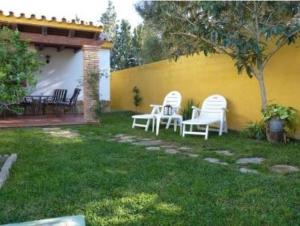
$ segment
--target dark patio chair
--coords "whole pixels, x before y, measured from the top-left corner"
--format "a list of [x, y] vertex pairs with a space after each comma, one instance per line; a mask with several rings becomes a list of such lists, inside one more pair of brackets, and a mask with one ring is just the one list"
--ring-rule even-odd
[[58, 108], [61, 102], [62, 103], [66, 101], [67, 91], [67, 89], [55, 89], [53, 93], [53, 96], [50, 96], [44, 99], [43, 102], [43, 114], [45, 114], [48, 107], [51, 107], [53, 111], [57, 113]]
[[65, 114], [66, 111], [71, 111], [72, 113], [76, 113], [76, 106], [79, 94], [80, 94], [81, 90], [82, 89], [76, 88], [75, 87], [73, 94], [71, 98], [66, 100], [66, 101], [58, 103], [58, 106], [63, 108]]
[[50, 104], [54, 104], [62, 102], [65, 102], [66, 100], [67, 93], [67, 89], [55, 89], [53, 95], [54, 96], [48, 97], [45, 101], [45, 103]]

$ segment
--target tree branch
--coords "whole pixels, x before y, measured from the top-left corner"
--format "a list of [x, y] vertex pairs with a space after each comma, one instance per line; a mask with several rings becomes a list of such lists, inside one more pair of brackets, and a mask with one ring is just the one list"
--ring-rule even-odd
[[230, 53], [226, 47], [219, 45], [203, 37], [197, 36], [193, 34], [189, 33], [181, 32], [175, 32], [173, 33], [169, 33], [172, 35], [182, 35], [190, 37], [198, 40], [199, 39], [200, 39], [208, 44], [213, 46], [213, 48], [214, 48], [218, 51], [228, 55], [231, 57], [234, 57], [234, 54]]
[[288, 38], [294, 35], [300, 31], [300, 28], [296, 30], [290, 34], [284, 39], [279, 43], [281, 44], [276, 45], [276, 46], [265, 59], [263, 63], [263, 66], [265, 66], [274, 55], [288, 42]]

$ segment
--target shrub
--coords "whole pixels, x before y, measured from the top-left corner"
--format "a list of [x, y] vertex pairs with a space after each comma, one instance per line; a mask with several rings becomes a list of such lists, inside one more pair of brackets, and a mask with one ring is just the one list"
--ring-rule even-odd
[[36, 51], [29, 48], [27, 42], [21, 40], [20, 37], [19, 32], [13, 31], [5, 27], [0, 30], [0, 103], [2, 103], [0, 109], [0, 113], [4, 108], [8, 109], [11, 105], [13, 109], [13, 104], [18, 103], [26, 94], [27, 90], [27, 86], [32, 86], [36, 84], [35, 74], [38, 70], [41, 64], [39, 57]]
[[249, 138], [260, 140], [262, 140], [266, 138], [266, 127], [264, 121], [259, 121], [261, 122], [255, 122], [249, 123], [247, 127], [243, 132], [244, 135]]
[[193, 112], [192, 106], [195, 106], [195, 103], [193, 99], [188, 99], [188, 100], [182, 111], [183, 120], [191, 119], [192, 115], [192, 110]]
[[136, 108], [139, 106], [140, 106], [141, 103], [143, 99], [142, 98], [140, 94], [140, 91], [138, 87], [136, 86], [134, 86], [133, 90], [132, 88], [133, 96], [133, 103]]

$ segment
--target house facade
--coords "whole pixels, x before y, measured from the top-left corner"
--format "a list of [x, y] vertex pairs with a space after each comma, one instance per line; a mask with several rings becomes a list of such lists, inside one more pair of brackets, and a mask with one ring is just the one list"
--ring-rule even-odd
[[17, 16], [12, 12], [5, 14], [0, 10], [0, 27], [4, 26], [19, 31], [22, 39], [28, 41], [40, 54], [43, 65], [37, 75], [37, 86], [28, 88], [31, 95], [52, 95], [55, 89], [67, 89], [67, 98], [71, 97], [75, 88], [81, 88], [82, 90], [78, 100], [83, 102], [82, 112], [84, 113], [86, 121], [93, 121], [91, 110], [95, 104], [89, 82], [87, 82], [90, 75], [90, 71], [98, 71], [100, 75], [98, 92], [100, 100], [105, 106], [109, 106], [110, 98], [110, 51], [112, 43], [100, 37], [106, 37], [102, 34], [103, 30], [101, 25], [95, 25], [91, 22], [87, 23], [83, 21], [68, 21], [64, 18], [58, 20], [54, 17], [48, 19], [44, 16], [38, 18], [33, 14], [29, 17], [22, 14]]

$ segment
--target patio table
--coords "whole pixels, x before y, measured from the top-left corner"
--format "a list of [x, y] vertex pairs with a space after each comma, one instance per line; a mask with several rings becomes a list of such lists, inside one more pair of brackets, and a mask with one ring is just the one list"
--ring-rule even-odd
[[[153, 122], [152, 132], [154, 132], [154, 127], [156, 127], [155, 132], [157, 136], [159, 133], [159, 129], [161, 120], [164, 118], [162, 114], [155, 114], [153, 115], [154, 119], [154, 124]], [[182, 116], [178, 114], [174, 114], [174, 116], [173, 114], [171, 120], [174, 120], [174, 132], [176, 132], [177, 128], [178, 125], [180, 128], [180, 135], [182, 132], [182, 124], [183, 118]]]
[[47, 95], [32, 95], [30, 96], [25, 96], [24, 99], [23, 104], [28, 105], [29, 105], [33, 108], [31, 110], [33, 111], [32, 114], [35, 115], [45, 114], [44, 102], [45, 103], [51, 98], [52, 100], [53, 96]]

